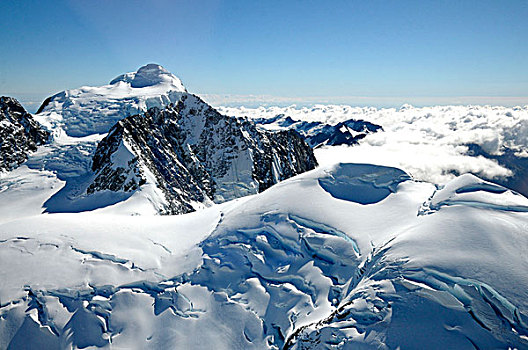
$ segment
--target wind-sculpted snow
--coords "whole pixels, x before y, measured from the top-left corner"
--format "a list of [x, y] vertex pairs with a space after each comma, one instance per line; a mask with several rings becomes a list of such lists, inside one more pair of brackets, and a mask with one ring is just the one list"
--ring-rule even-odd
[[133, 73], [127, 73], [120, 76], [111, 81], [110, 86], [122, 82], [128, 83], [133, 88], [140, 88], [162, 84], [168, 84], [174, 86], [176, 91], [185, 92], [187, 91], [180, 80], [161, 66], [156, 64], [148, 64], [139, 68], [137, 72]]
[[525, 197], [517, 193], [495, 184], [484, 181], [470, 174], [465, 174], [454, 180], [437, 190], [434, 194], [423, 206], [423, 214], [431, 210], [437, 210], [444, 206], [461, 205], [499, 210], [519, 212], [528, 212], [528, 208]]
[[417, 179], [442, 184], [460, 174], [471, 173], [513, 189], [528, 196], [528, 152], [528, 106], [520, 107], [480, 106], [437, 106], [418, 108], [406, 105], [398, 109], [390, 108], [357, 107], [330, 105], [317, 105], [310, 108], [285, 107], [251, 108], [218, 107], [220, 112], [228, 115], [247, 116], [264, 123], [266, 127], [286, 127], [280, 125], [281, 121], [290, 120], [327, 125], [335, 125], [350, 120], [360, 120], [381, 126], [383, 130], [367, 133], [363, 138], [356, 140], [359, 144], [353, 147], [344, 146], [320, 147], [314, 150], [320, 164], [330, 164], [343, 161], [371, 163], [401, 168]]
[[[528, 260], [524, 253], [528, 247], [528, 213], [518, 210], [503, 210], [498, 207], [528, 207], [527, 199], [511, 191], [469, 175], [458, 177], [441, 188], [414, 180], [398, 169], [360, 164], [339, 164], [312, 171], [279, 183], [260, 194], [219, 205], [192, 214], [173, 217], [134, 217], [96, 213], [43, 215], [0, 224], [0, 265], [8, 267], [1, 270], [0, 303], [0, 348], [48, 344], [52, 348], [92, 347], [115, 348], [319, 349], [474, 348], [528, 348]], [[382, 188], [389, 193], [366, 205], [355, 198], [337, 199], [320, 184], [338, 184], [340, 190], [360, 193]]]

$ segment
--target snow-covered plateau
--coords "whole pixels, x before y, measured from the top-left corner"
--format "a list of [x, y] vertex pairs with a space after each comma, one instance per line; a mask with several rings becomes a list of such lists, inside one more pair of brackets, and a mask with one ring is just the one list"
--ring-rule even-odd
[[447, 349], [528, 348], [528, 216], [528, 198], [468, 174], [448, 182], [443, 188], [413, 180], [400, 169], [364, 164], [338, 164], [317, 169], [282, 182], [260, 194], [246, 197], [189, 214], [177, 216], [130, 216], [95, 212], [37, 215], [0, 224], [0, 301], [0, 348], [123, 348], [310, 349], [314, 348]]
[[28, 115], [14, 99], [1, 99], [0, 135], [13, 135], [2, 141], [0, 175], [0, 349], [512, 349], [528, 349], [528, 200], [524, 195], [527, 168], [528, 107], [444, 107], [385, 109], [326, 106], [307, 108], [213, 108], [199, 97], [188, 93], [179, 79], [158, 65], [150, 64], [117, 77], [109, 85], [68, 90], [48, 98], [35, 116]]

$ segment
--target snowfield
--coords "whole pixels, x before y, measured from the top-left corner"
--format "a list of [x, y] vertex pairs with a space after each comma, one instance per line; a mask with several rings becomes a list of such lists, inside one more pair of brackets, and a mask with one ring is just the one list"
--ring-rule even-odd
[[484, 348], [528, 348], [528, 217], [528, 199], [511, 191], [468, 174], [456, 178], [441, 187], [415, 180], [399, 169], [374, 165], [341, 163], [320, 168], [279, 183], [264, 192], [182, 216], [135, 216], [97, 211], [73, 214], [38, 214], [14, 220], [3, 218], [0, 227], [0, 348], [214, 348], [218, 349], [397, 348], [465, 349]]

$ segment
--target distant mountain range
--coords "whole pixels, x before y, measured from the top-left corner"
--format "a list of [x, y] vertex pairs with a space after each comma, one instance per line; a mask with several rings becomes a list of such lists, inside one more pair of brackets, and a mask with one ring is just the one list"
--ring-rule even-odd
[[283, 114], [270, 118], [257, 118], [253, 119], [254, 122], [269, 129], [283, 129], [294, 130], [301, 134], [308, 144], [313, 148], [325, 146], [356, 145], [368, 134], [384, 130], [381, 126], [367, 121], [351, 119], [333, 125], [318, 121], [307, 121], [295, 120], [290, 117]]

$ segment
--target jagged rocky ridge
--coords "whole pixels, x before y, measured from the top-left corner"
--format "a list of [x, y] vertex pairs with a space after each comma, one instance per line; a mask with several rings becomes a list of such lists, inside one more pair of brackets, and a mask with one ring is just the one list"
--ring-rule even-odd
[[305, 121], [295, 120], [290, 117], [283, 114], [270, 118], [258, 118], [252, 119], [258, 124], [264, 127], [270, 127], [297, 131], [306, 141], [312, 148], [324, 146], [353, 145], [357, 145], [361, 139], [367, 136], [367, 134], [384, 130], [381, 126], [367, 121], [352, 119], [341, 122], [334, 125], [318, 121]]
[[22, 106], [16, 99], [9, 97], [1, 96], [0, 101], [0, 171], [9, 171], [14, 169], [27, 160], [29, 153], [37, 150], [37, 146], [46, 143], [51, 134], [40, 125]]
[[169, 105], [166, 109], [152, 108], [142, 115], [128, 117], [118, 122], [100, 143], [94, 155], [92, 169], [95, 175], [87, 190], [88, 194], [106, 190], [128, 192], [137, 190], [145, 183], [153, 180], [162, 191], [166, 201], [158, 210], [165, 214], [178, 214], [190, 212], [201, 206], [216, 202], [221, 202], [263, 191], [280, 181], [315, 168], [318, 164], [311, 149], [294, 130], [273, 131], [259, 130], [252, 121], [222, 115], [195, 95], [184, 94], [176, 105]]

